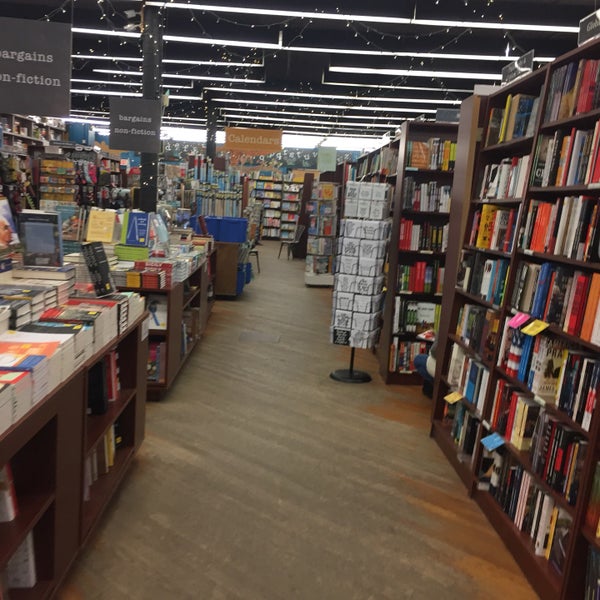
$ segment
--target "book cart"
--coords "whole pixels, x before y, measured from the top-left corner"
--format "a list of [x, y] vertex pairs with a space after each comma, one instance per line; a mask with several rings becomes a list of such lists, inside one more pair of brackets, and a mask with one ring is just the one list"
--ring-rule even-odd
[[[146, 390], [146, 361], [148, 345], [146, 313], [127, 328], [120, 336], [96, 351], [85, 363], [0, 436], [0, 464], [10, 463], [16, 495], [17, 517], [12, 521], [0, 524], [0, 569], [4, 570], [9, 560], [25, 540], [32, 534], [37, 585], [26, 589], [10, 589], [10, 598], [43, 599], [53, 595], [82, 547], [89, 537], [127, 470], [144, 437]], [[108, 411], [101, 415], [86, 415], [89, 380], [93, 367], [114, 350], [118, 351], [121, 388], [117, 400], [110, 403]], [[92, 454], [102, 454], [106, 436], [117, 428], [119, 439], [112, 466], [88, 487], [84, 476], [85, 466]]]
[[[452, 213], [446, 279], [457, 287], [446, 287], [443, 300], [431, 433], [475, 500], [508, 547], [541, 598], [587, 599], [586, 572], [589, 552], [600, 549], [600, 542], [586, 518], [599, 454], [598, 442], [600, 423], [596, 408], [600, 369], [598, 300], [600, 281], [598, 245], [599, 180], [598, 166], [599, 98], [594, 91], [600, 44], [595, 40], [555, 60], [552, 64], [501, 88], [485, 99], [474, 95], [462, 104]], [[591, 589], [595, 594], [597, 573]]]
[[[397, 168], [367, 173], [368, 178], [381, 177], [395, 185], [393, 201], [393, 216], [382, 330], [377, 350], [381, 373], [386, 383], [403, 384], [418, 384], [421, 380], [414, 370], [413, 360], [416, 355], [427, 350], [427, 344], [416, 337], [421, 331], [435, 327], [439, 318], [447, 241], [450, 204], [450, 189], [454, 172], [454, 157], [457, 128], [455, 123], [408, 121], [402, 124], [399, 137], [392, 143], [391, 148], [397, 148]], [[370, 162], [380, 165], [387, 161], [372, 158]]]

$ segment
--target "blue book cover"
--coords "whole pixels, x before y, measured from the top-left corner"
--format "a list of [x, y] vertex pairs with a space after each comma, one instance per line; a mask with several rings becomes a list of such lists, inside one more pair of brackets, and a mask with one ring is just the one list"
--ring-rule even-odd
[[493, 291], [492, 303], [497, 306], [501, 304], [503, 300], [504, 293], [506, 282], [506, 277], [509, 265], [508, 266], [508, 261], [503, 260], [499, 261], [498, 272], [494, 292]]
[[122, 243], [133, 246], [144, 247], [148, 246], [149, 238], [149, 230], [150, 222], [148, 213], [139, 211], [141, 212], [132, 212], [126, 213], [125, 232], [124, 240], [122, 238]]
[[531, 313], [533, 317], [541, 319], [543, 316], [544, 311], [553, 269], [553, 265], [550, 263], [544, 263], [541, 267]]
[[519, 371], [518, 369], [517, 379], [524, 382], [527, 377], [531, 355], [535, 338], [534, 336], [524, 335], [525, 338], [523, 344], [521, 358], [519, 365]]

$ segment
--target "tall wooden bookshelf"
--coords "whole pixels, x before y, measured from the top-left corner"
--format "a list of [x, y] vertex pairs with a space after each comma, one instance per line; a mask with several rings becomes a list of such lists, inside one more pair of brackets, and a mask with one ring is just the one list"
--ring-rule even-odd
[[[441, 286], [443, 274], [449, 217], [450, 188], [454, 174], [452, 148], [457, 136], [457, 123], [408, 121], [402, 124], [400, 134], [390, 147], [397, 143], [398, 155], [397, 169], [388, 175], [386, 171], [369, 171], [368, 177], [385, 177], [385, 181], [395, 184], [393, 203], [393, 220], [389, 256], [382, 332], [377, 351], [381, 373], [387, 383], [408, 384], [420, 382], [420, 378], [414, 371], [412, 361], [415, 355], [427, 349], [425, 343], [418, 340], [419, 327], [411, 321], [415, 306], [434, 314], [440, 314], [435, 307], [441, 304]], [[371, 162], [379, 165], [383, 162], [373, 159]], [[442, 194], [446, 198], [441, 202]]]
[[[599, 455], [600, 420], [595, 405], [600, 383], [589, 376], [600, 355], [600, 347], [589, 333], [589, 319], [596, 322], [598, 294], [582, 283], [600, 279], [598, 240], [600, 189], [594, 170], [597, 160], [599, 122], [598, 95], [594, 95], [595, 71], [591, 86], [584, 86], [585, 64], [579, 61], [600, 58], [600, 42], [594, 40], [485, 98], [471, 97], [462, 106], [453, 201], [464, 202], [464, 211], [453, 207], [437, 366], [431, 433], [536, 590], [541, 598], [584, 599], [589, 549], [600, 550], [600, 540], [585, 521]], [[499, 165], [512, 177], [520, 175], [510, 168], [525, 169], [521, 187], [488, 177], [492, 165]], [[495, 433], [500, 436], [500, 448], [490, 451], [480, 441]], [[588, 132], [589, 144], [573, 152], [577, 132]], [[526, 97], [540, 97], [537, 110], [527, 117]], [[511, 106], [516, 120], [502, 128], [501, 111], [510, 116]], [[498, 278], [485, 280], [487, 268], [495, 269]], [[568, 360], [574, 356], [583, 362], [579, 370]], [[529, 129], [518, 122], [520, 116], [532, 123]], [[527, 328], [532, 322], [540, 325], [541, 333]], [[566, 212], [579, 201], [581, 212]]]
[[266, 239], [279, 239], [281, 235], [282, 217], [283, 181], [280, 172], [272, 171], [258, 171], [250, 180], [250, 200], [254, 202], [262, 203], [263, 207], [261, 228], [262, 232], [262, 237]]

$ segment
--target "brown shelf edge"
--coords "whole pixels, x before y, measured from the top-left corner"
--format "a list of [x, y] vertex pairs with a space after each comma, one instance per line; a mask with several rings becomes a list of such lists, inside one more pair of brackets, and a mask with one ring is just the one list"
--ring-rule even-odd
[[473, 473], [471, 469], [459, 459], [456, 446], [449, 433], [448, 428], [443, 425], [439, 420], [432, 421], [431, 435], [434, 439], [460, 478], [470, 494], [475, 481]]

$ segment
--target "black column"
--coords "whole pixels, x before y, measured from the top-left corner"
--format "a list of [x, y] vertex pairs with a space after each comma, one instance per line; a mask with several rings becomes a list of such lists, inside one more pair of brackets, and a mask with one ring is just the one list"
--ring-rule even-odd
[[214, 161], [216, 154], [216, 135], [217, 131], [218, 109], [216, 104], [213, 100], [211, 93], [205, 91], [204, 94], [206, 105], [207, 133], [207, 156]]
[[[142, 21], [143, 25], [142, 38], [143, 63], [143, 99], [160, 100], [162, 93], [161, 87], [162, 75], [163, 41], [162, 17], [157, 6], [144, 6]], [[141, 153], [140, 208], [147, 212], [155, 212], [158, 194], [158, 154], [150, 153]]]

